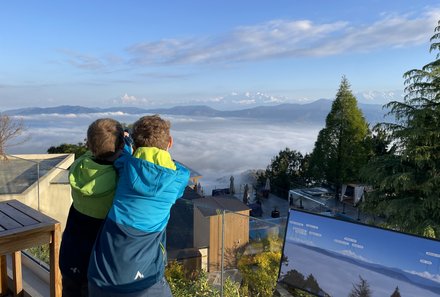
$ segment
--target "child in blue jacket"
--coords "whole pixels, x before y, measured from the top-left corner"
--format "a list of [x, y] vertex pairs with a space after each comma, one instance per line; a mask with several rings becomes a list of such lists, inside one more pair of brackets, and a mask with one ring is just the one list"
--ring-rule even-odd
[[165, 232], [170, 214], [170, 210], [175, 201], [182, 196], [189, 179], [189, 170], [173, 161], [168, 151], [174, 142], [170, 134], [170, 123], [164, 120], [157, 115], [143, 117], [134, 123], [132, 133], [134, 144], [134, 156], [125, 153], [113, 163], [119, 175], [119, 179], [113, 205], [98, 237], [91, 255], [88, 274], [89, 284], [89, 295], [93, 297], [104, 296], [108, 297], [117, 296], [133, 297], [150, 296], [172, 296], [169, 287], [164, 278], [164, 272], [167, 259], [166, 254]]

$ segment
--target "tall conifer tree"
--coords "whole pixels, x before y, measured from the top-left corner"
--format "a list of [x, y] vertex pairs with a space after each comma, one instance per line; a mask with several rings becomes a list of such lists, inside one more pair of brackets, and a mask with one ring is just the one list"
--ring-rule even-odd
[[396, 119], [396, 123], [385, 123], [381, 126], [386, 128], [394, 145], [394, 149], [391, 154], [387, 154], [372, 160], [365, 171], [366, 180], [374, 187], [374, 191], [368, 195], [364, 209], [372, 213], [385, 215], [392, 226], [402, 230], [428, 236], [440, 236], [440, 20], [432, 35], [430, 51], [437, 52], [436, 59], [419, 69], [410, 70], [404, 74], [406, 88], [405, 89], [406, 94], [403, 102], [390, 102], [387, 106]]
[[348, 182], [353, 182], [358, 181], [358, 174], [359, 170], [367, 161], [367, 154], [365, 142], [366, 138], [369, 133], [368, 125], [361, 111], [357, 105], [357, 101], [351, 90], [347, 79], [343, 77], [335, 99], [332, 105], [331, 110], [326, 119], [326, 126], [320, 131], [313, 151], [311, 155], [309, 165], [310, 175], [320, 180], [333, 184], [336, 188], [336, 197], [338, 197], [342, 184]]

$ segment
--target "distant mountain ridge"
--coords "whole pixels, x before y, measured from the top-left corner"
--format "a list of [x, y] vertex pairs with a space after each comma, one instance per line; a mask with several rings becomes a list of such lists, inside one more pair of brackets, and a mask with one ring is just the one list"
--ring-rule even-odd
[[[199, 105], [177, 106], [169, 108], [146, 109], [134, 107], [121, 107], [99, 108], [66, 105], [44, 108], [37, 107], [17, 109], [4, 111], [4, 113], [13, 116], [25, 116], [47, 114], [80, 114], [103, 113], [113, 113], [120, 112], [133, 115], [138, 114], [156, 114], [190, 116], [221, 117], [230, 117], [292, 122], [305, 123], [323, 124], [327, 115], [331, 108], [332, 100], [321, 99], [313, 102], [304, 104], [288, 103], [270, 106], [261, 106], [245, 109], [225, 111], [218, 110], [204, 105]], [[384, 121], [385, 110], [383, 110], [381, 105], [375, 104], [361, 104], [357, 104], [363, 112], [365, 117], [369, 123], [375, 123]]]

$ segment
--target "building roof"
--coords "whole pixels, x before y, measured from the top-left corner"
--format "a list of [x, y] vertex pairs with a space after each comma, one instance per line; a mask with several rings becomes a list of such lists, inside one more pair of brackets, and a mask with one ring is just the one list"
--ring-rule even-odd
[[199, 209], [204, 216], [211, 216], [218, 215], [217, 210], [224, 210], [228, 212], [236, 212], [250, 210], [248, 206], [241, 201], [234, 197], [228, 196], [207, 196], [209, 197], [193, 200], [194, 205]]
[[202, 196], [193, 189], [189, 187], [186, 187], [184, 193], [182, 197], [183, 200], [193, 200], [202, 198]]

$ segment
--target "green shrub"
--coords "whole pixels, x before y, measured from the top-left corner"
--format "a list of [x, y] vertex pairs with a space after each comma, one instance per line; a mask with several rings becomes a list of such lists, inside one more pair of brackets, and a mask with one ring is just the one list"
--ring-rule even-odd
[[258, 254], [242, 256], [238, 263], [238, 268], [243, 277], [243, 283], [242, 286], [248, 287], [249, 296], [268, 297], [272, 297], [276, 284], [281, 256], [281, 252], [266, 251]]
[[28, 252], [33, 256], [38, 259], [48, 264], [50, 263], [50, 254], [49, 245], [47, 244], [39, 246], [35, 247], [32, 247], [26, 250], [26, 252]]
[[[175, 261], [169, 264], [165, 272], [165, 276], [169, 284], [174, 297], [194, 297], [198, 296], [203, 297], [220, 297], [220, 291], [209, 284], [207, 273], [203, 270], [190, 273], [184, 270], [183, 265]], [[225, 281], [223, 289], [224, 289], [223, 296], [228, 297], [240, 297], [239, 288], [239, 284], [227, 278]]]

